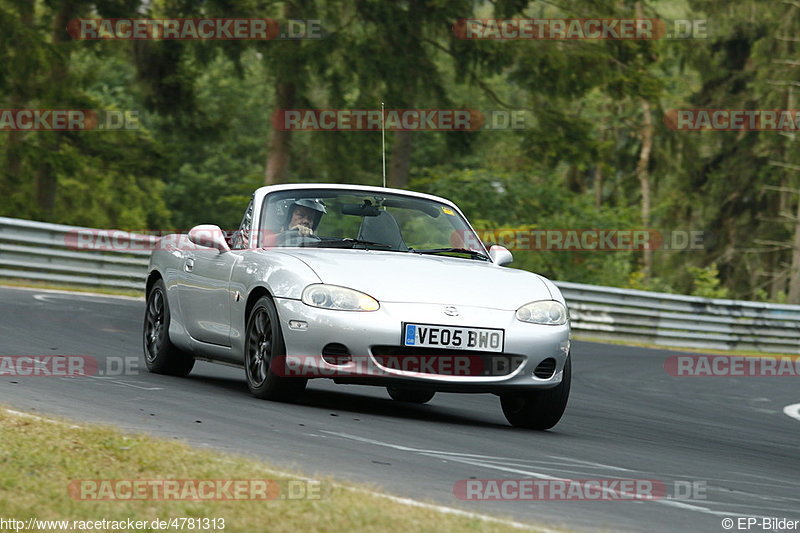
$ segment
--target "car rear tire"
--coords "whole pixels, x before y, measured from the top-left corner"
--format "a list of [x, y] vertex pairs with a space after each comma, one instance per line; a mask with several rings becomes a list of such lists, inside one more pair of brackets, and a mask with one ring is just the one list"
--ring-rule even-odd
[[501, 395], [501, 404], [504, 415], [512, 426], [529, 429], [544, 430], [552, 428], [560, 421], [567, 404], [570, 390], [571, 378], [571, 357], [567, 357], [563, 372], [562, 382], [554, 388], [544, 390], [515, 394]]
[[248, 387], [251, 393], [257, 398], [276, 401], [284, 401], [293, 399], [300, 395], [305, 389], [307, 382], [307, 378], [296, 378], [277, 375], [274, 371], [274, 365], [285, 363], [281, 360], [286, 353], [284, 340], [276, 308], [271, 298], [263, 295], [256, 303], [251, 312], [247, 323], [245, 347], [245, 368]]
[[167, 296], [166, 287], [162, 279], [155, 282], [147, 296], [143, 332], [143, 347], [146, 366], [150, 372], [176, 376], [187, 376], [191, 371], [195, 361], [191, 355], [179, 349], [172, 344], [169, 337], [169, 329], [171, 317]]
[[403, 402], [410, 403], [423, 404], [428, 402], [435, 396], [435, 391], [416, 390], [392, 386], [387, 386], [387, 392], [393, 400]]

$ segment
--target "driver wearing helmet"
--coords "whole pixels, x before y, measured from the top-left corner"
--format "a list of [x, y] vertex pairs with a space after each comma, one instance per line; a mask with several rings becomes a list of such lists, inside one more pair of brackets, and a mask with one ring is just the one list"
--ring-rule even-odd
[[286, 221], [282, 226], [278, 241], [282, 245], [291, 245], [290, 242], [297, 242], [301, 240], [297, 237], [319, 238], [314, 233], [320, 222], [322, 215], [326, 213], [326, 209], [324, 205], [321, 201], [314, 199], [299, 199], [290, 204], [288, 209]]

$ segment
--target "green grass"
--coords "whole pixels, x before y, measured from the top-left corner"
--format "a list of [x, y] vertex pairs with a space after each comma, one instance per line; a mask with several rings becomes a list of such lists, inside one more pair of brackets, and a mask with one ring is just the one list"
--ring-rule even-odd
[[316, 480], [321, 497], [317, 499], [194, 501], [91, 501], [73, 498], [67, 491], [72, 480], [238, 479], [243, 480], [261, 479], [284, 480], [292, 479], [292, 475], [280, 474], [267, 464], [251, 459], [192, 448], [176, 440], [157, 439], [143, 434], [127, 434], [111, 428], [80, 424], [10, 412], [0, 407], [0, 517], [26, 520], [31, 517], [48, 520], [147, 520], [192, 517], [225, 518], [225, 532], [291, 532], [320, 531], [350, 533], [362, 531], [393, 533], [399, 531], [445, 532], [454, 531], [496, 532], [519, 531], [512, 523], [443, 513], [434, 509], [404, 504], [374, 493], [371, 488], [340, 484], [327, 477]]
[[60, 290], [74, 292], [89, 292], [99, 294], [135, 297], [144, 298], [144, 291], [142, 290], [115, 288], [105, 288], [94, 286], [89, 286], [61, 284], [39, 281], [40, 280], [15, 279], [4, 279], [0, 280], [0, 286], [28, 288], [47, 290]]

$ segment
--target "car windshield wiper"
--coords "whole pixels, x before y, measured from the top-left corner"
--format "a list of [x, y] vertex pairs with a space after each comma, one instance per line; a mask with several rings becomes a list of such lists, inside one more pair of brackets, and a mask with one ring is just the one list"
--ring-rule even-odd
[[383, 249], [392, 249], [392, 246], [384, 243], [380, 243], [366, 240], [349, 238], [344, 238], [343, 242], [351, 243], [354, 249], [356, 245], [372, 246], [379, 247]]
[[430, 255], [445, 253], [457, 253], [466, 254], [473, 258], [481, 259], [487, 261], [491, 259], [480, 251], [463, 248], [445, 248], [423, 249], [417, 249], [409, 248], [409, 252], [424, 254], [432, 254]]
[[388, 244], [359, 239], [349, 238], [322, 238], [321, 240], [311, 244], [311, 246], [318, 247], [347, 248], [354, 248], [359, 245], [363, 245], [367, 250], [370, 247], [374, 247], [382, 249], [393, 249], [393, 247]]

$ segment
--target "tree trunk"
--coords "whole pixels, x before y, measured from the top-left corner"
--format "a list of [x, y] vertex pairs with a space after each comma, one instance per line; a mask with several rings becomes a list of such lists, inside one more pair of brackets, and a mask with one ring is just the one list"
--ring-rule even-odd
[[387, 178], [387, 185], [394, 188], [402, 189], [408, 187], [409, 176], [410, 160], [412, 149], [412, 135], [415, 133], [411, 131], [395, 131], [389, 170]]
[[[269, 137], [264, 181], [266, 185], [276, 184], [285, 182], [289, 173], [291, 149], [291, 130], [278, 130], [273, 127]], [[293, 64], [293, 54], [297, 52], [297, 48], [301, 45], [300, 41], [281, 43], [291, 47], [293, 53], [286, 50], [286, 54], [275, 71], [275, 109], [279, 111], [293, 109], [297, 98], [298, 88], [296, 84], [298, 69], [297, 65]], [[288, 1], [283, 4], [283, 16], [286, 21], [299, 18], [303, 2]]]
[[[601, 155], [598, 153], [593, 172], [593, 184], [595, 200], [595, 206], [598, 210], [602, 206], [603, 200], [603, 192], [604, 180]], [[608, 133], [608, 126], [606, 120], [602, 119], [600, 126], [600, 142], [604, 144]], [[610, 110], [605, 104], [601, 108], [604, 115], [608, 114]]]
[[[6, 133], [8, 141], [6, 151], [6, 178], [7, 190], [13, 194], [17, 193], [23, 182], [21, 178], [23, 142], [25, 132], [12, 130]], [[15, 77], [11, 82], [9, 101], [11, 109], [20, 109], [26, 107], [28, 91], [27, 87], [29, 80], [25, 77]], [[27, 29], [34, 32], [34, 23], [33, 16], [34, 6], [33, 2], [28, 3], [22, 2], [17, 5], [20, 12], [20, 19]]]
[[[649, 164], [653, 141], [653, 128], [651, 111], [649, 101], [642, 99], [641, 104], [643, 115], [641, 134], [642, 145], [636, 169], [637, 177], [640, 183], [642, 197], [641, 212], [642, 223], [645, 229], [649, 229], [651, 209], [651, 188], [649, 172]], [[652, 271], [653, 253], [651, 249], [646, 249], [644, 252], [644, 271], [645, 277], [649, 277]]]
[[603, 178], [602, 171], [599, 164], [597, 164], [594, 169], [593, 176], [594, 187], [595, 203], [595, 207], [599, 209], [602, 205], [603, 189]]
[[[6, 168], [5, 172], [6, 176], [4, 187], [11, 194], [17, 194], [22, 185], [21, 173], [22, 167], [22, 146], [24, 131], [11, 131], [7, 132], [8, 140], [6, 151]], [[24, 101], [15, 94], [10, 97], [11, 109], [18, 109], [25, 106]]]
[[[792, 248], [791, 261], [788, 279], [788, 302], [792, 304], [800, 303], [800, 219], [794, 217], [794, 235]], [[792, 149], [791, 144], [795, 140], [794, 133], [789, 138], [789, 143], [784, 143], [784, 157], [788, 162]], [[788, 199], [784, 194], [788, 195], [788, 191], [780, 190], [782, 208], [788, 212], [791, 204]], [[789, 86], [787, 94], [787, 109], [793, 109], [794, 104], [793, 87]], [[789, 181], [786, 170], [782, 174], [782, 185]], [[800, 196], [797, 197], [797, 213], [800, 214]], [[779, 215], [785, 211], [779, 210]]]
[[794, 223], [794, 234], [792, 252], [792, 258], [789, 276], [789, 280], [788, 303], [793, 304], [800, 304], [800, 195], [797, 202], [796, 216]]
[[[270, 135], [265, 173], [265, 184], [270, 185], [284, 182], [288, 175], [290, 159], [291, 131], [273, 128]], [[295, 85], [291, 82], [277, 81], [275, 91], [277, 110], [288, 110], [294, 106], [296, 91]]]
[[[69, 86], [66, 82], [69, 74], [69, 52], [66, 48], [67, 44], [71, 39], [66, 31], [67, 23], [77, 15], [80, 0], [65, 0], [55, 15], [52, 28], [52, 41], [58, 52], [51, 66], [51, 70], [49, 74], [49, 86], [52, 90], [52, 101], [62, 101], [69, 91]], [[42, 146], [50, 153], [41, 158], [37, 165], [35, 173], [36, 199], [38, 208], [45, 218], [51, 215], [55, 206], [57, 191], [57, 174], [51, 162], [52, 154], [59, 154], [63, 134], [54, 132], [42, 132]]]

